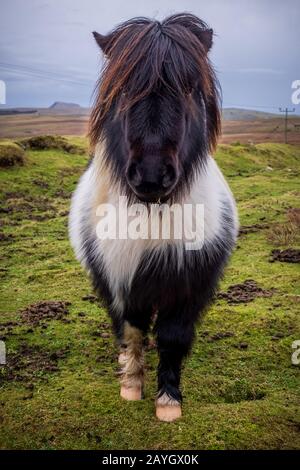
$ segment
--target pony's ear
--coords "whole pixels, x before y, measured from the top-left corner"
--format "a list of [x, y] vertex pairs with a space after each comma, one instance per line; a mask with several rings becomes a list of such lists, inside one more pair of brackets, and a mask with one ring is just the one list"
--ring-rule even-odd
[[101, 49], [104, 54], [106, 55], [108, 51], [108, 45], [111, 38], [108, 36], [101, 35], [101, 34], [95, 31], [92, 33], [98, 45]]
[[213, 30], [211, 29], [206, 29], [204, 30], [198, 30], [197, 33], [196, 32], [198, 38], [204, 47], [207, 54], [211, 48], [213, 44]]
[[170, 16], [164, 20], [162, 24], [168, 26], [175, 26], [177, 25], [186, 28], [196, 36], [203, 46], [206, 53], [208, 53], [212, 46], [213, 42], [213, 30], [209, 28], [205, 22], [201, 20], [196, 16], [192, 14], [188, 13], [179, 13]]

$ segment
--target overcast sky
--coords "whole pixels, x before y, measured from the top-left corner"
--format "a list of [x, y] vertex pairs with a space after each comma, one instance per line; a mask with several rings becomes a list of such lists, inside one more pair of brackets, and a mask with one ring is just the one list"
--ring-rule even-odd
[[211, 57], [217, 71], [223, 90], [223, 106], [236, 106], [258, 108], [262, 107], [273, 112], [280, 106], [294, 107], [291, 102], [291, 83], [300, 77], [300, 0], [111, 0], [0, 0], [0, 79], [7, 83], [7, 106], [49, 106], [55, 101], [70, 101], [86, 106], [90, 104], [93, 87], [99, 73], [101, 61], [100, 54], [91, 34], [94, 29], [104, 34], [124, 20], [136, 16], [149, 16], [159, 19], [176, 12], [188, 11], [197, 15], [211, 26], [217, 35]]

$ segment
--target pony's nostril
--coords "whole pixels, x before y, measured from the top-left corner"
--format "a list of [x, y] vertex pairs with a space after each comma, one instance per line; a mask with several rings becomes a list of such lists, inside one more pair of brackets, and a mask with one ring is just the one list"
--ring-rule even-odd
[[128, 168], [127, 171], [127, 178], [130, 184], [134, 185], [132, 186], [137, 186], [141, 183], [142, 179], [142, 176], [140, 172], [136, 163], [131, 163]]
[[167, 164], [165, 169], [163, 177], [162, 184], [165, 189], [167, 189], [173, 185], [176, 180], [177, 176], [176, 170], [175, 169], [173, 165], [169, 164]]

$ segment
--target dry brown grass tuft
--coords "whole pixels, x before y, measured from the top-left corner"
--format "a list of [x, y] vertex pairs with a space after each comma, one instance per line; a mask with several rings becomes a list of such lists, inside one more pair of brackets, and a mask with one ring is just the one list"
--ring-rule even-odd
[[19, 142], [25, 149], [40, 150], [55, 149], [64, 151], [71, 154], [77, 154], [81, 155], [87, 152], [85, 149], [75, 144], [70, 143], [66, 138], [60, 136], [52, 135], [40, 135], [32, 137], [23, 139], [22, 138]]
[[300, 208], [292, 208], [287, 211], [287, 217], [290, 223], [296, 226], [296, 227], [300, 227]]
[[286, 222], [288, 223], [283, 224], [273, 225], [267, 233], [267, 240], [275, 246], [291, 246], [296, 242], [299, 237], [299, 225], [290, 221]]

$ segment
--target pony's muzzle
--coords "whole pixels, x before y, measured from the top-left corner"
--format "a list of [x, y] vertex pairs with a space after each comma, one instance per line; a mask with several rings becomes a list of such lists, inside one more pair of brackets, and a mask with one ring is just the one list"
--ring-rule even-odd
[[178, 181], [178, 171], [176, 167], [172, 162], [158, 164], [157, 159], [150, 162], [143, 162], [139, 163], [135, 162], [130, 163], [127, 169], [126, 174], [127, 182], [137, 197], [141, 200], [147, 202], [155, 202], [161, 199], [162, 200], [166, 199], [170, 196]]

